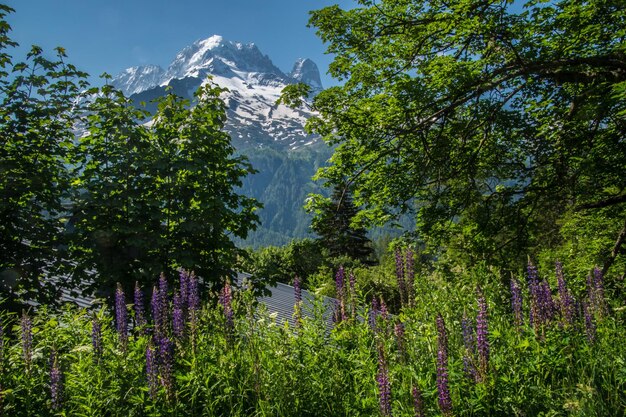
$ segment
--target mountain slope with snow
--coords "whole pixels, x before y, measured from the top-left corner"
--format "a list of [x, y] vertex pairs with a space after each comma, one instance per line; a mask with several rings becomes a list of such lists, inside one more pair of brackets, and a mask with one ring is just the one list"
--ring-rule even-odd
[[286, 74], [274, 65], [269, 57], [265, 55], [252, 43], [245, 44], [226, 40], [215, 34], [206, 39], [196, 41], [179, 52], [165, 71], [157, 66], [132, 67], [112, 79], [112, 84], [129, 96], [137, 103], [142, 102], [148, 103], [153, 99], [165, 93], [165, 87], [171, 87], [176, 94], [192, 100], [194, 91], [211, 77], [211, 81], [228, 90], [222, 96], [228, 108], [228, 120], [226, 129], [231, 135], [234, 145], [239, 149], [266, 147], [295, 149], [315, 143], [318, 139], [305, 133], [304, 126], [307, 119], [313, 115], [309, 109], [294, 109], [275, 104], [285, 86], [292, 83], [303, 82], [311, 86], [314, 93], [322, 90], [319, 71], [315, 63], [309, 59], [298, 59], [290, 73]]

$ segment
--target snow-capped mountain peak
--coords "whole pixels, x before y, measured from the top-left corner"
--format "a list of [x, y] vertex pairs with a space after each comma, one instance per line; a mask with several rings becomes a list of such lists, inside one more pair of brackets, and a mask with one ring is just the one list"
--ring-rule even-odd
[[174, 93], [193, 101], [193, 92], [211, 76], [213, 82], [228, 90], [222, 96], [228, 107], [228, 122], [226, 127], [237, 147], [275, 145], [292, 149], [317, 141], [305, 133], [304, 124], [313, 113], [304, 109], [292, 109], [275, 104], [285, 86], [297, 82], [304, 82], [312, 86], [315, 93], [322, 89], [319, 72], [315, 63], [308, 59], [301, 59], [296, 62], [291, 72], [287, 75], [274, 65], [270, 58], [262, 53], [255, 44], [229, 41], [218, 35], [197, 41], [181, 50], [165, 71], [157, 66], [134, 67], [126, 70], [112, 80], [112, 84], [138, 102], [149, 102], [163, 93], [166, 86], [172, 87]]
[[316, 64], [311, 60], [307, 58], [301, 58], [296, 61], [290, 74], [290, 77], [300, 82], [306, 83], [312, 87], [314, 91], [322, 91], [322, 85], [319, 70]]
[[143, 91], [151, 87], [160, 83], [165, 73], [165, 72], [160, 66], [154, 65], [146, 65], [144, 66], [137, 66], [128, 68], [112, 79], [112, 84], [122, 91], [127, 95], [135, 94]]

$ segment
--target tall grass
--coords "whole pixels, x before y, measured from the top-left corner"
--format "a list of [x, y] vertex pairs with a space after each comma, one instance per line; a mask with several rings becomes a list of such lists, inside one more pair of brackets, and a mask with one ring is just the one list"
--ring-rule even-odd
[[[526, 277], [517, 277], [522, 299], [517, 317], [509, 286], [489, 271], [479, 270], [459, 279], [445, 281], [433, 276], [415, 277], [412, 300], [405, 299], [405, 307], [396, 315], [370, 310], [371, 303], [358, 299], [356, 308], [344, 308], [355, 301], [347, 279], [343, 283], [344, 309], [330, 330], [322, 301], [315, 304], [310, 315], [303, 314], [295, 328], [279, 322], [246, 291], [227, 290], [192, 309], [183, 301], [189, 282], [166, 296], [156, 291], [158, 326], [143, 316], [127, 334], [124, 309], [132, 319], [138, 310], [119, 301], [115, 315], [104, 309], [90, 312], [69, 307], [57, 313], [44, 308], [19, 317], [3, 314], [0, 385], [2, 415], [141, 416], [173, 415], [188, 416], [439, 416], [626, 416], [626, 335], [624, 310], [611, 305], [591, 279], [589, 292], [575, 296], [571, 290], [565, 298], [564, 281], [548, 273], [541, 297]], [[443, 370], [449, 397], [442, 398]], [[566, 299], [575, 306], [571, 311], [561, 305]], [[166, 290], [175, 286], [173, 281], [159, 286]], [[181, 313], [185, 328], [180, 330]]]

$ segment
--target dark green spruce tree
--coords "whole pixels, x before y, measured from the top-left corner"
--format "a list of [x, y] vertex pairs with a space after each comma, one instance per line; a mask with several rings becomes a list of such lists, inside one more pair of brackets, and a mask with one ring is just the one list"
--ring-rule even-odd
[[319, 243], [328, 250], [331, 257], [347, 256], [353, 259], [362, 261], [370, 264], [373, 251], [366, 229], [353, 223], [359, 211], [353, 201], [351, 193], [347, 187], [339, 185], [334, 188], [331, 198], [316, 202], [315, 215], [310, 228], [319, 235]]

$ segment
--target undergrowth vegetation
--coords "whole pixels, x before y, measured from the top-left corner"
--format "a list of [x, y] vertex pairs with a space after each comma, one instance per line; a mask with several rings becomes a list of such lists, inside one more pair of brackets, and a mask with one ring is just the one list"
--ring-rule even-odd
[[331, 308], [320, 299], [304, 300], [296, 279], [294, 299], [295, 326], [277, 322], [276, 315], [255, 302], [250, 289], [236, 289], [227, 282], [221, 291], [199, 302], [196, 277], [183, 271], [176, 283], [162, 277], [153, 289], [149, 306], [147, 292], [137, 287], [133, 296], [118, 290], [115, 312], [100, 308], [88, 311], [69, 306], [55, 313], [44, 307], [18, 315], [3, 314], [0, 374], [2, 416], [53, 415], [92, 416], [110, 415], [261, 416], [404, 416], [537, 415], [624, 416], [626, 404], [626, 336], [624, 307], [605, 296], [601, 274], [590, 274], [585, 291], [578, 293], [570, 288], [557, 263], [557, 272], [539, 274], [531, 264], [525, 277], [513, 278], [506, 287], [497, 272], [479, 267], [452, 280], [439, 278], [436, 274], [415, 277], [400, 267], [397, 275], [403, 306], [397, 314], [390, 314], [383, 298], [362, 299], [355, 288], [358, 277], [340, 268], [336, 276], [338, 299]]

